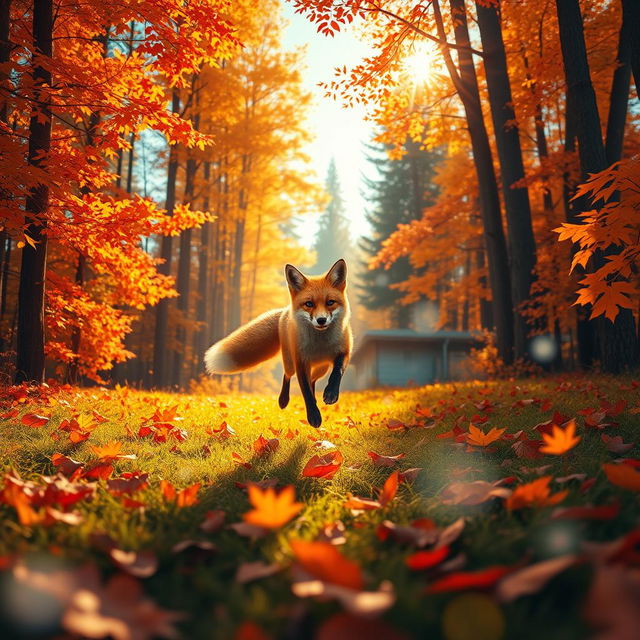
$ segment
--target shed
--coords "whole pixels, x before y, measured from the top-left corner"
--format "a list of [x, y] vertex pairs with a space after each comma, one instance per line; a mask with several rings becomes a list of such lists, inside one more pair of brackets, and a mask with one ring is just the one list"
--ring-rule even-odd
[[480, 342], [479, 336], [470, 332], [458, 331], [443, 331], [419, 332], [409, 329], [369, 330], [362, 336], [351, 360], [356, 369], [355, 388], [362, 389], [384, 386], [401, 387], [414, 385], [418, 386], [440, 381], [468, 379], [471, 375], [467, 362], [471, 348], [479, 346]]

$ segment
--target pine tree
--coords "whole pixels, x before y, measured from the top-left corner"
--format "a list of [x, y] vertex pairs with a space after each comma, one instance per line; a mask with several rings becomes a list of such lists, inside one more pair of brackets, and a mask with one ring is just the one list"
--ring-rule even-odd
[[[361, 238], [359, 244], [366, 255], [372, 257], [378, 254], [384, 240], [400, 225], [421, 218], [423, 209], [433, 204], [437, 193], [432, 180], [439, 157], [439, 152], [420, 149], [418, 144], [408, 141], [405, 145], [406, 152], [401, 159], [390, 159], [384, 147], [372, 147], [373, 154], [369, 158], [380, 177], [376, 179], [366, 179], [366, 186], [370, 195], [367, 199], [373, 204], [365, 216], [372, 230], [371, 236]], [[407, 256], [397, 260], [387, 271], [382, 267], [371, 270], [367, 269], [367, 263], [363, 262], [356, 286], [360, 303], [368, 309], [375, 310], [389, 308], [392, 313], [392, 322], [395, 328], [408, 328], [411, 320], [411, 306], [398, 303], [405, 293], [389, 287], [392, 284], [405, 281], [414, 272]]]
[[320, 219], [314, 246], [318, 258], [311, 272], [319, 274], [326, 272], [338, 259], [348, 257], [352, 245], [349, 232], [348, 221], [342, 196], [335, 160], [332, 158], [329, 165], [325, 187], [330, 199], [328, 204]]

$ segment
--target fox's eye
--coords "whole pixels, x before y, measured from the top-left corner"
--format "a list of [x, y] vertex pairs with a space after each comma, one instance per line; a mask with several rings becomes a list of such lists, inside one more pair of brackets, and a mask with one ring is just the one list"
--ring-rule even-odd
[[307, 301], [303, 304], [308, 308], [312, 308], [314, 307], [314, 303], [311, 301]]
[[337, 301], [330, 299], [332, 300], [328, 300], [326, 304], [328, 306], [333, 306], [336, 302]]

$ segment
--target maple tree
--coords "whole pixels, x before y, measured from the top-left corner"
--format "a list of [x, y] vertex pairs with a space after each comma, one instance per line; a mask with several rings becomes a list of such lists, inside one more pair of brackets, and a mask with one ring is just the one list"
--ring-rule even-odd
[[[555, 245], [552, 229], [565, 222], [576, 224], [584, 189], [573, 198], [581, 178], [580, 160], [588, 140], [602, 139], [600, 122], [592, 119], [583, 131], [575, 128], [589, 100], [574, 96], [575, 76], [565, 52], [576, 50], [562, 34], [553, 3], [526, 3], [526, 11], [496, 0], [419, 3], [294, 0], [291, 4], [328, 36], [344, 29], [357, 30], [373, 48], [373, 54], [354, 67], [337, 69], [334, 80], [324, 84], [328, 95], [367, 105], [371, 118], [384, 128], [378, 137], [400, 155], [407, 136], [430, 150], [442, 145], [448, 152], [441, 169], [440, 196], [434, 205], [425, 208], [422, 218], [393, 232], [371, 265], [375, 269], [409, 257], [414, 272], [395, 287], [405, 292], [404, 303], [411, 304], [422, 296], [440, 301], [440, 326], [446, 326], [463, 311], [473, 328], [495, 327], [498, 354], [505, 363], [511, 360], [511, 330], [515, 340], [515, 358], [525, 354], [523, 339], [536, 333], [551, 333], [559, 344], [563, 333], [573, 334], [581, 365], [588, 366], [597, 358], [611, 371], [633, 364], [637, 354], [629, 312], [618, 316], [612, 328], [595, 324], [572, 310], [574, 279], [558, 276], [571, 260], [566, 249]], [[633, 162], [632, 149], [637, 137], [637, 113], [628, 110], [630, 73], [635, 49], [629, 34], [639, 18], [629, 2], [601, 4], [593, 0], [569, 19], [583, 31], [589, 47], [590, 78], [597, 107], [608, 114], [605, 140], [611, 161]], [[633, 280], [618, 274], [591, 294], [581, 299], [589, 304], [599, 298], [598, 316], [609, 302], [610, 318], [633, 290]], [[494, 221], [488, 238], [489, 212], [499, 210], [495, 184], [502, 186], [508, 246], [500, 247], [501, 222]], [[421, 57], [431, 76], [421, 83], [410, 75]], [[505, 286], [511, 290], [516, 311], [513, 322], [500, 303], [511, 304]], [[496, 266], [508, 252], [510, 268], [498, 267], [504, 282], [496, 282]], [[494, 318], [488, 318], [478, 300], [491, 299]], [[614, 261], [621, 248], [609, 243], [605, 255]], [[477, 21], [478, 31], [470, 34], [466, 25], [469, 19]], [[493, 175], [493, 154], [497, 155], [499, 169], [498, 182]], [[462, 117], [470, 133], [454, 125]], [[585, 275], [594, 282], [603, 282], [601, 276]], [[458, 179], [464, 162], [466, 180]], [[487, 134], [490, 116], [494, 139]], [[593, 351], [597, 331], [599, 351]], [[607, 356], [608, 345], [619, 344]], [[558, 9], [566, 10], [568, 3], [558, 3]], [[602, 164], [590, 171], [606, 169]]]

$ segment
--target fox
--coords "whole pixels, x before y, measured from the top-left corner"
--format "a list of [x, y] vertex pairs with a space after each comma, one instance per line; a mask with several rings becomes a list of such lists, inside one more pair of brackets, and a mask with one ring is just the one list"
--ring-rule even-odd
[[324, 403], [328, 405], [338, 402], [341, 381], [350, 358], [354, 338], [350, 326], [350, 308], [346, 293], [347, 279], [347, 266], [344, 259], [338, 259], [325, 275], [315, 277], [305, 275], [291, 264], [286, 264], [284, 272], [290, 296], [290, 304], [286, 307], [270, 310], [250, 321], [210, 347], [203, 357], [208, 374], [231, 374], [247, 370], [281, 353], [284, 371], [278, 402], [280, 408], [285, 409], [289, 403], [291, 378], [296, 375], [305, 404], [307, 422], [317, 429], [322, 423], [322, 416], [317, 403], [315, 393], [316, 382], [331, 370], [323, 396]]

